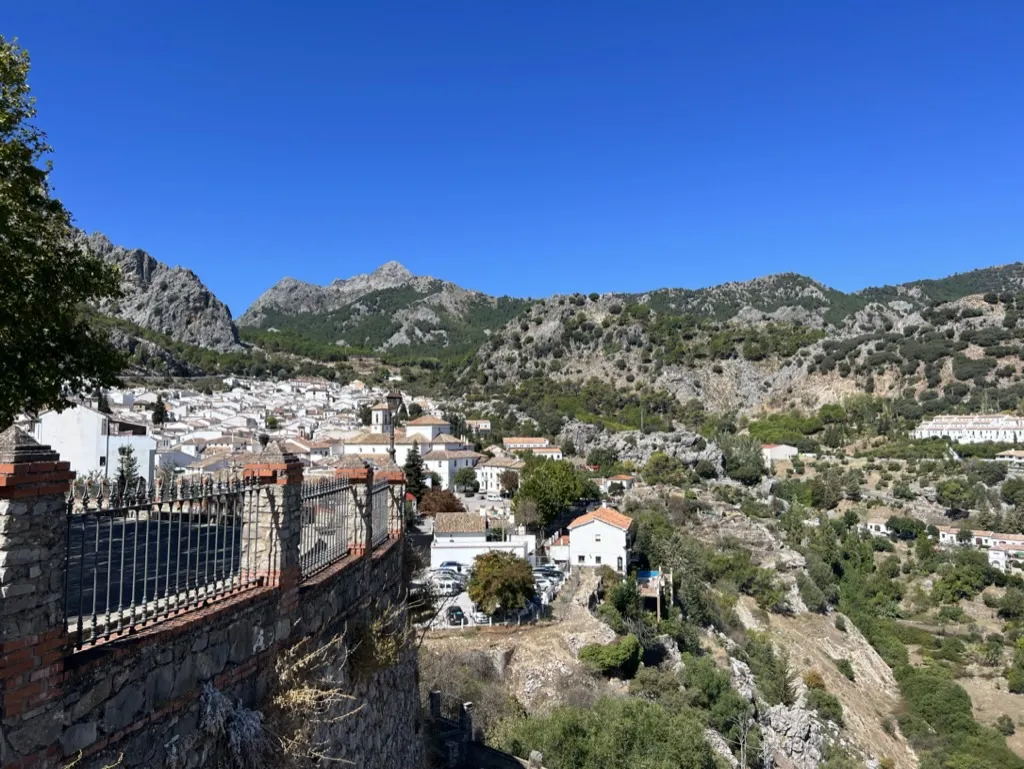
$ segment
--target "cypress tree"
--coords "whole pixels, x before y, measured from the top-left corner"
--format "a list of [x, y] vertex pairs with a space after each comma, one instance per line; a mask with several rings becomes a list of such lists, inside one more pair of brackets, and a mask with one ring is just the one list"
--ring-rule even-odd
[[408, 454], [403, 468], [406, 476], [406, 491], [414, 495], [418, 503], [426, 490], [424, 464], [418, 448], [418, 444], [414, 443]]

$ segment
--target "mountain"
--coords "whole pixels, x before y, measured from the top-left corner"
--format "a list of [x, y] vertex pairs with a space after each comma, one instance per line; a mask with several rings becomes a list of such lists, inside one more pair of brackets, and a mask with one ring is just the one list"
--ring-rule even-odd
[[473, 351], [490, 333], [497, 332], [531, 302], [527, 300], [491, 297], [436, 278], [414, 275], [398, 262], [388, 262], [371, 273], [334, 281], [325, 287], [285, 277], [265, 293], [238, 319], [247, 337], [256, 343], [273, 343], [273, 334], [285, 334], [321, 344], [360, 350], [412, 355], [449, 357]]
[[909, 401], [908, 410], [951, 409], [965, 402], [987, 407], [1015, 408], [1024, 394], [1020, 361], [1024, 332], [1018, 320], [1024, 311], [1024, 264], [1013, 264], [932, 280], [843, 294], [800, 275], [784, 274], [696, 290], [665, 289], [642, 294], [570, 295], [540, 300], [487, 342], [458, 373], [452, 387], [473, 397], [502, 395], [505, 402], [531, 405], [551, 420], [557, 411], [593, 414], [614, 401], [620, 412], [645, 392], [644, 403], [659, 399], [682, 404], [696, 398], [711, 411], [812, 408], [858, 393], [875, 393]]
[[227, 306], [216, 297], [191, 270], [162, 263], [141, 249], [128, 249], [114, 244], [101, 233], [86, 234], [80, 231], [77, 238], [92, 253], [121, 268], [123, 297], [115, 301], [103, 303], [99, 308], [102, 313], [125, 320], [140, 327], [162, 334], [177, 342], [223, 352], [241, 349], [238, 332]]

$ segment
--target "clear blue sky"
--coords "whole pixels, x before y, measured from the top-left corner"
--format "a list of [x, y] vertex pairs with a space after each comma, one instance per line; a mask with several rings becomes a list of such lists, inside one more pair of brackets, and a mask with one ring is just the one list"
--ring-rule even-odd
[[5, 3], [0, 32], [18, 37], [33, 56], [32, 82], [55, 152], [56, 188], [82, 227], [195, 270], [236, 314], [284, 274], [319, 283], [369, 270], [388, 260], [486, 292], [520, 295], [698, 286], [797, 270], [845, 291], [1024, 259], [1024, 3], [1016, 0], [644, 0], [524, 0], [196, 1], [42, 0]]

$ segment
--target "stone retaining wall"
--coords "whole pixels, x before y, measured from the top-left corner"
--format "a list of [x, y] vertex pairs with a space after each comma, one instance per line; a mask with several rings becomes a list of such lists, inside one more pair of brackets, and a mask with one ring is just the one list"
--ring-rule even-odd
[[279, 759], [260, 764], [253, 755], [240, 755], [218, 727], [227, 718], [256, 727], [278, 685], [278, 667], [293, 648], [314, 649], [341, 637], [325, 663], [342, 696], [317, 734], [339, 756], [359, 767], [419, 767], [423, 761], [415, 653], [406, 647], [388, 664], [360, 671], [350, 653], [375, 615], [390, 609], [404, 623], [402, 567], [404, 541], [400, 529], [376, 550], [353, 555], [300, 585], [297, 572], [300, 466], [276, 446], [246, 470], [266, 481], [278, 515], [260, 550], [268, 554], [265, 583], [129, 635], [77, 651], [69, 649], [62, 595], [65, 537], [62, 495], [71, 474], [55, 453], [10, 430], [0, 437], [0, 698], [0, 765], [4, 769], [99, 769], [112, 766], [181, 769], [222, 766], [243, 769], [282, 766]]

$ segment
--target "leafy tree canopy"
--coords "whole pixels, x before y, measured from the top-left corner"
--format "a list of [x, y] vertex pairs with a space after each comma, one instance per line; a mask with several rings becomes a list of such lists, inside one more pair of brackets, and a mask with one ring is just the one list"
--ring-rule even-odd
[[467, 586], [467, 592], [474, 603], [479, 604], [486, 613], [491, 614], [500, 609], [508, 610], [524, 607], [535, 594], [535, 589], [531, 567], [527, 561], [510, 553], [498, 551], [492, 551], [477, 557], [474, 562], [474, 568]]
[[31, 123], [37, 112], [28, 84], [29, 60], [26, 50], [0, 36], [0, 265], [0, 348], [4, 353], [4, 364], [0, 368], [0, 428], [10, 424], [20, 412], [64, 407], [75, 394], [115, 384], [124, 361], [88, 319], [82, 308], [86, 303], [116, 297], [119, 291], [118, 270], [86, 252], [75, 240], [70, 214], [58, 199], [51, 197], [50, 164], [43, 159], [51, 151], [43, 131]]

